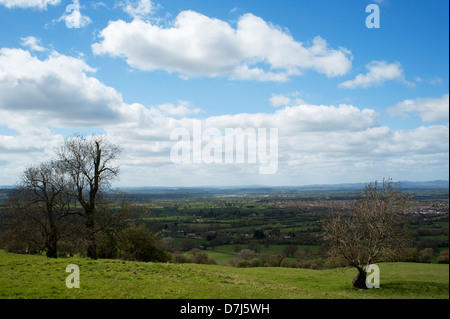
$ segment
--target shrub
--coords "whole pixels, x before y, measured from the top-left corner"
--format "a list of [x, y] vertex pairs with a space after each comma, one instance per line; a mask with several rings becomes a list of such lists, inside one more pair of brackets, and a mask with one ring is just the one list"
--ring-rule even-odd
[[238, 258], [232, 258], [229, 260], [229, 264], [233, 267], [237, 267], [239, 260]]
[[263, 263], [261, 259], [259, 258], [253, 258], [248, 262], [250, 263], [250, 267], [262, 267], [263, 265]]
[[194, 248], [188, 252], [188, 256], [190, 260], [190, 262], [198, 264], [217, 264], [215, 260], [211, 258], [204, 252], [196, 248]]
[[301, 268], [310, 269], [311, 267], [312, 262], [309, 260], [297, 260], [294, 264], [296, 268]]
[[239, 259], [244, 260], [249, 260], [253, 258], [254, 258], [255, 254], [256, 253], [252, 250], [248, 249], [244, 249], [240, 251], [239, 251], [237, 255]]
[[330, 256], [326, 258], [326, 260], [322, 263], [324, 263], [324, 267], [329, 268], [336, 268], [348, 266], [348, 262], [341, 256]]
[[[250, 259], [242, 259], [238, 257], [236, 257], [231, 259], [230, 258], [229, 262], [231, 266], [240, 268], [257, 267], [262, 267], [263, 265], [263, 261], [260, 259], [262, 258], [254, 257]], [[253, 254], [252, 254], [253, 256], [255, 255]]]
[[402, 256], [400, 256], [399, 260], [405, 262], [415, 262], [418, 260], [419, 252], [416, 246], [412, 248], [406, 248]]
[[445, 251], [441, 251], [439, 256], [438, 256], [436, 261], [440, 264], [449, 264], [449, 250], [443, 250]]
[[113, 259], [117, 258], [118, 256], [117, 245], [116, 238], [110, 234], [101, 232], [97, 236], [97, 254], [98, 258]]
[[172, 262], [175, 263], [189, 263], [190, 261], [190, 259], [186, 256], [182, 254], [173, 254], [172, 257]]
[[246, 260], [241, 260], [237, 263], [237, 267], [240, 268], [246, 268], [250, 267], [250, 261]]
[[6, 251], [8, 252], [20, 254], [29, 254], [36, 253], [40, 252], [38, 250], [33, 248], [32, 245], [29, 244], [24, 241], [20, 241], [18, 240], [16, 241], [12, 241], [5, 244]]
[[157, 247], [156, 240], [157, 242], [156, 235], [150, 232], [148, 228], [143, 225], [137, 226], [133, 224], [119, 233], [120, 240], [118, 240], [118, 257], [127, 260], [143, 261], [146, 262], [150, 261], [157, 262], [166, 262], [171, 260], [171, 254]]
[[172, 253], [176, 251], [175, 246], [175, 240], [171, 237], [165, 237], [158, 242], [158, 246], [162, 249], [166, 251], [168, 251]]
[[418, 261], [424, 263], [429, 263], [431, 262], [431, 258], [433, 257], [435, 253], [433, 249], [431, 248], [425, 248], [419, 252]]
[[324, 259], [320, 258], [321, 259], [314, 259], [310, 261], [310, 268], [313, 269], [323, 269], [324, 267], [325, 262]]
[[264, 266], [269, 267], [279, 267], [284, 257], [278, 254], [279, 255], [275, 255], [269, 256], [266, 260], [266, 264], [265, 262]]
[[290, 267], [290, 268], [294, 267], [294, 262], [291, 260], [287, 258], [283, 258], [283, 259], [280, 264], [281, 267]]

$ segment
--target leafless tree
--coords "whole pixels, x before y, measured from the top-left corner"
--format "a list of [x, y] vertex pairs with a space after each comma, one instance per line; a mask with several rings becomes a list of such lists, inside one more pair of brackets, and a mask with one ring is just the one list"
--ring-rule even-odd
[[97, 258], [96, 226], [95, 221], [98, 202], [102, 192], [108, 188], [113, 180], [118, 176], [119, 168], [116, 161], [121, 149], [110, 142], [104, 136], [96, 136], [84, 137], [77, 136], [69, 138], [55, 150], [60, 166], [70, 178], [73, 185], [73, 196], [80, 204], [82, 208], [80, 215], [84, 218], [87, 235], [87, 256], [93, 259]]
[[357, 268], [358, 274], [353, 280], [353, 286], [362, 289], [366, 289], [366, 267], [372, 263], [395, 259], [410, 243], [408, 232], [405, 226], [405, 213], [413, 204], [412, 197], [402, 192], [399, 185], [394, 183], [390, 180], [383, 179], [382, 183], [375, 182], [368, 184], [360, 195], [358, 200], [347, 209], [329, 212], [322, 220], [322, 239], [329, 248], [331, 256], [345, 259], [349, 265]]
[[36, 166], [32, 166], [26, 169], [18, 186], [10, 195], [7, 205], [7, 221], [6, 230], [8, 237], [13, 239], [8, 243], [15, 243], [18, 249], [21, 244], [26, 243], [31, 250], [45, 250], [48, 258], [57, 258], [57, 251], [58, 241], [67, 234], [67, 228], [70, 224], [66, 219], [72, 214], [70, 198], [67, 196], [68, 186], [68, 182], [57, 166], [52, 163], [43, 163]]

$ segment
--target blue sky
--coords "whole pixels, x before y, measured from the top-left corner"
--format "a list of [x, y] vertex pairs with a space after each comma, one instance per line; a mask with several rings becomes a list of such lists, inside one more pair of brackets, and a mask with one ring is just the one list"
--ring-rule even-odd
[[[26, 166], [52, 157], [52, 148], [65, 138], [76, 132], [105, 134], [122, 147], [120, 186], [179, 186], [260, 184], [269, 185], [299, 185], [320, 183], [365, 182], [390, 176], [395, 180], [421, 180], [448, 179], [448, 162], [449, 12], [448, 1], [440, 0], [419, 1], [369, 0], [236, 1], [78, 0], [0, 0], [0, 184], [14, 184]], [[174, 163], [170, 155], [175, 142], [170, 139], [171, 132], [181, 127], [193, 133], [193, 120], [200, 120], [203, 128], [212, 127], [222, 132], [227, 128], [278, 128], [277, 172], [269, 175], [259, 174], [259, 163]], [[368, 28], [366, 6], [373, 3], [380, 9], [380, 28]]]

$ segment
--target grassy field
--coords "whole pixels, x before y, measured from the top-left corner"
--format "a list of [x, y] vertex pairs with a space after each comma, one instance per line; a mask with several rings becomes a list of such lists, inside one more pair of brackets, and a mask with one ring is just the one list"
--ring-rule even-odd
[[[310, 298], [325, 299], [365, 299], [370, 298], [399, 299], [420, 298], [449, 299], [449, 266], [436, 264], [394, 263], [380, 264], [381, 276], [381, 288], [363, 291], [352, 288], [351, 281], [355, 274], [355, 270], [350, 268], [323, 270], [314, 270], [283, 268], [253, 268], [241, 269], [218, 265], [173, 264], [131, 262], [116, 260], [92, 260], [84, 258], [60, 258], [52, 261], [43, 256], [17, 255], [0, 251], [0, 298], [5, 299], [31, 298], [36, 299], [209, 299], [306, 299]], [[77, 264], [80, 269], [80, 289], [67, 289], [65, 282], [66, 278], [69, 274], [64, 271], [69, 264]]]
[[[223, 265], [230, 265], [230, 259], [235, 258], [237, 255], [234, 249], [234, 245], [221, 245], [223, 246], [218, 246], [213, 249], [212, 248], [205, 251], [208, 256], [214, 259], [218, 264]], [[269, 255], [282, 254], [283, 248], [286, 246], [282, 245], [261, 245], [259, 249], [260, 249], [259, 254], [265, 254]], [[318, 254], [319, 246], [309, 245], [296, 245], [300, 251], [309, 251], [313, 256]], [[240, 249], [246, 249], [246, 245], [240, 245]]]

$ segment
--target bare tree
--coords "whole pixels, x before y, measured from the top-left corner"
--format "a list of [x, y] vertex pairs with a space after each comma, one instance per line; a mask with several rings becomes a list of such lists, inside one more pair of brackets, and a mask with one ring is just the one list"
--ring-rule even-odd
[[82, 212], [80, 213], [84, 219], [87, 233], [87, 256], [93, 259], [97, 258], [96, 226], [95, 221], [97, 205], [102, 192], [109, 187], [111, 183], [117, 176], [119, 172], [119, 167], [116, 163], [117, 157], [121, 151], [119, 147], [111, 143], [102, 136], [96, 136], [84, 137], [76, 136], [68, 139], [55, 150], [60, 165], [70, 177], [73, 184], [73, 197], [76, 198], [82, 207]]
[[45, 250], [48, 258], [57, 258], [57, 248], [58, 242], [66, 233], [67, 227], [70, 223], [66, 222], [67, 217], [71, 215], [71, 204], [70, 199], [67, 195], [68, 185], [64, 175], [53, 163], [43, 163], [37, 166], [33, 166], [26, 169], [17, 188], [11, 194], [7, 206], [7, 224], [6, 231], [9, 232], [10, 243], [15, 242], [17, 246], [26, 243], [35, 250]]
[[367, 185], [357, 201], [347, 210], [329, 212], [322, 220], [322, 239], [327, 246], [332, 257], [344, 258], [350, 266], [357, 268], [358, 274], [353, 280], [353, 287], [366, 289], [366, 267], [373, 263], [398, 258], [402, 251], [410, 242], [408, 233], [405, 227], [405, 213], [413, 203], [410, 196], [402, 192], [399, 185], [394, 183], [390, 180], [383, 180], [382, 184], [375, 182]]

